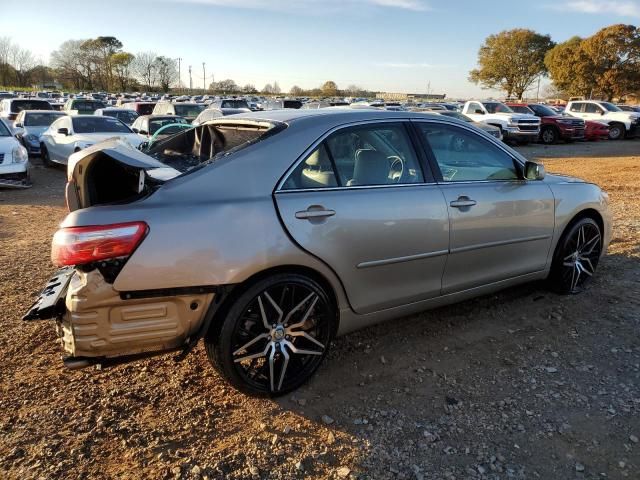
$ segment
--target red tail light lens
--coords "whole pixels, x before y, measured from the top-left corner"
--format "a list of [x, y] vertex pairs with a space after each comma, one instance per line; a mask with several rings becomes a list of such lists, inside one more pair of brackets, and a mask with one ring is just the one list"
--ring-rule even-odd
[[148, 231], [148, 225], [143, 222], [133, 222], [108, 225], [61, 228], [53, 236], [51, 258], [53, 263], [58, 266], [80, 265], [102, 260], [126, 256], [130, 255], [140, 243]]

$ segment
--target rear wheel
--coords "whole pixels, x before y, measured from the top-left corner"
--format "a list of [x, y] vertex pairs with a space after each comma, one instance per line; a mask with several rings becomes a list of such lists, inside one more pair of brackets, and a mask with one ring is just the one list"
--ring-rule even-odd
[[310, 278], [295, 274], [278, 274], [259, 281], [238, 296], [227, 311], [218, 332], [211, 331], [205, 341], [207, 354], [214, 368], [237, 389], [249, 394], [259, 396], [275, 396], [284, 394], [299, 387], [313, 375], [326, 355], [334, 335], [337, 318], [336, 310], [322, 286]]
[[625, 128], [623, 124], [617, 123], [613, 123], [609, 125], [609, 139], [612, 140], [618, 140], [623, 138], [625, 133]]
[[551, 285], [558, 293], [567, 294], [573, 294], [581, 292], [585, 284], [595, 273], [602, 249], [602, 233], [599, 226], [593, 218], [586, 217], [579, 220], [569, 227], [559, 242], [555, 254], [549, 278]]
[[41, 158], [43, 163], [45, 167], [53, 167], [53, 162], [51, 161], [49, 153], [46, 147], [42, 142], [41, 144]]

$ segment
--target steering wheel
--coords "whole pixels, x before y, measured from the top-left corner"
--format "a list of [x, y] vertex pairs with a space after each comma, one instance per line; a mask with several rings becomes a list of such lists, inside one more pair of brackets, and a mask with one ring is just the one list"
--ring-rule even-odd
[[404, 160], [400, 157], [396, 155], [392, 155], [387, 157], [391, 162], [389, 176], [393, 183], [399, 183], [403, 177], [404, 173]]

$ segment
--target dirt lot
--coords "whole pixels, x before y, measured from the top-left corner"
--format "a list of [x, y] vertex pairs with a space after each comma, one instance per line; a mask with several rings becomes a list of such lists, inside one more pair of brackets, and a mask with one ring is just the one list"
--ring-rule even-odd
[[561, 298], [537, 283], [378, 326], [337, 340], [331, 354], [313, 381], [293, 395], [274, 401], [248, 398], [227, 387], [214, 373], [201, 346], [182, 363], [175, 364], [169, 355], [107, 370], [64, 371], [52, 322], [24, 323], [19, 319], [52, 271], [49, 260], [49, 241], [64, 214], [62, 191], [64, 172], [44, 169], [36, 159], [31, 191], [0, 191], [0, 366], [0, 477], [9, 479], [134, 478], [294, 478], [505, 479], [640, 478], [640, 140], [520, 149], [526, 156], [543, 158], [548, 170], [578, 175], [598, 183], [609, 192], [615, 216], [614, 239], [587, 293]]

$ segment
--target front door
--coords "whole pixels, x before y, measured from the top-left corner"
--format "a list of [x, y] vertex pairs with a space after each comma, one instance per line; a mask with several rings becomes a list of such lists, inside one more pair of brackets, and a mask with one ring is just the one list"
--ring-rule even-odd
[[434, 168], [449, 210], [450, 226], [450, 252], [443, 278], [443, 293], [452, 293], [535, 272], [545, 269], [554, 229], [554, 199], [550, 189], [543, 181], [524, 181], [519, 165], [511, 155], [480, 134], [463, 127], [424, 122], [416, 122], [420, 134], [430, 151]]
[[441, 192], [428, 173], [423, 170], [405, 124], [398, 123], [371, 123], [338, 130], [318, 145], [294, 169], [276, 194], [276, 202], [285, 226], [295, 241], [304, 249], [328, 264], [341, 279], [352, 307], [357, 313], [368, 313], [438, 296], [441, 290], [441, 280], [448, 252], [449, 226], [447, 208]]

